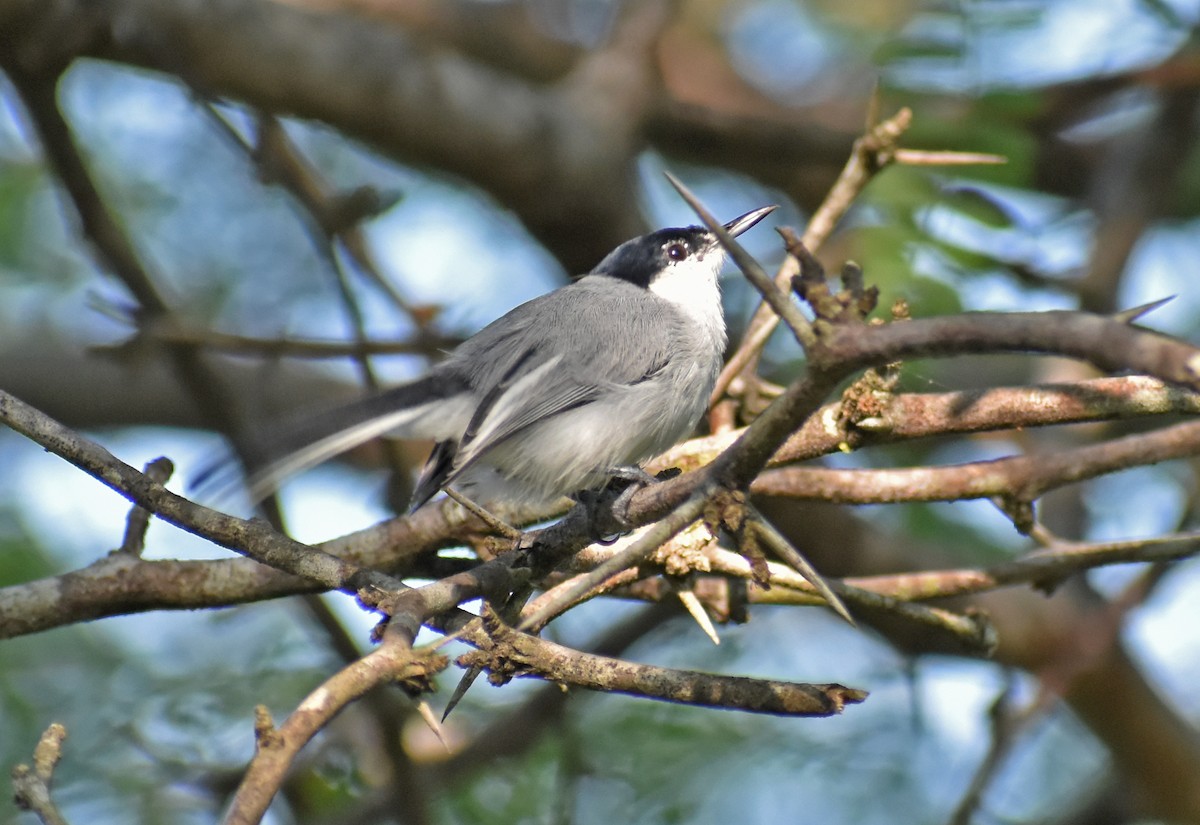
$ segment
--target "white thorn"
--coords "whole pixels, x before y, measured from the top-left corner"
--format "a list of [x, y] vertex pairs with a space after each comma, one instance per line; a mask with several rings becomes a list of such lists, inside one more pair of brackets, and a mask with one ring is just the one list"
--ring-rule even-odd
[[429, 703], [423, 699], [417, 702], [416, 707], [419, 714], [426, 723], [445, 749], [448, 754], [452, 753], [449, 744], [444, 734], [443, 728]]
[[720, 639], [709, 616], [698, 598], [692, 590], [678, 590], [677, 594], [682, 604], [704, 632], [716, 646], [720, 644]]

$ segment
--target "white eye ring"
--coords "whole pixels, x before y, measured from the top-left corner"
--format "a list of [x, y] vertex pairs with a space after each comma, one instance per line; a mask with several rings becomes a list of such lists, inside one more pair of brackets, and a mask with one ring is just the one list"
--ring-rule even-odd
[[665, 246], [666, 256], [673, 261], [681, 261], [686, 259], [690, 252], [686, 244], [679, 241], [669, 243]]

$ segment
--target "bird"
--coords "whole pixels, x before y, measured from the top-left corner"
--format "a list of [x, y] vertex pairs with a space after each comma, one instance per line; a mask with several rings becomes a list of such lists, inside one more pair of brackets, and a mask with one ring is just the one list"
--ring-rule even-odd
[[[514, 308], [463, 342], [423, 377], [308, 418], [263, 449], [271, 457], [248, 475], [247, 488], [255, 501], [266, 497], [283, 479], [382, 435], [436, 442], [416, 482], [409, 508], [410, 514], [447, 486], [483, 507], [512, 506], [542, 509], [563, 498], [601, 490], [614, 478], [649, 479], [640, 465], [688, 437], [704, 414], [723, 361], [727, 338], [718, 279], [726, 255], [714, 232], [698, 225], [659, 229], [620, 244], [583, 277]], [[724, 224], [735, 237], [752, 228], [777, 207], [764, 205]]]

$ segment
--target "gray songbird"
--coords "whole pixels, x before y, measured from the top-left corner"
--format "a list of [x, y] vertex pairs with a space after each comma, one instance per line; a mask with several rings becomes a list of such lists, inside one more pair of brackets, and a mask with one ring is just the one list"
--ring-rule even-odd
[[[414, 510], [447, 485], [482, 505], [511, 503], [539, 508], [564, 496], [600, 489], [613, 477], [637, 477], [639, 465], [687, 437], [703, 415], [721, 366], [727, 338], [717, 278], [726, 255], [713, 233], [699, 226], [664, 229], [624, 242], [581, 279], [517, 307], [469, 338], [425, 377], [317, 416], [286, 436], [289, 445], [304, 445], [265, 465], [250, 477], [250, 491], [257, 499], [273, 489], [283, 477], [312, 466], [383, 434], [437, 442], [419, 477], [411, 503]], [[728, 222], [726, 229], [735, 236], [751, 228], [776, 207], [767, 205]]]

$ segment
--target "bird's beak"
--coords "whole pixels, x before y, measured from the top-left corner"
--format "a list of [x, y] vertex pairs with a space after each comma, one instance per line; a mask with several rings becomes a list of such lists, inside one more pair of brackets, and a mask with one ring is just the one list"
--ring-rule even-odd
[[759, 222], [769, 214], [777, 209], [777, 205], [769, 205], [751, 211], [725, 224], [725, 228], [732, 236], [736, 237], [748, 230]]

